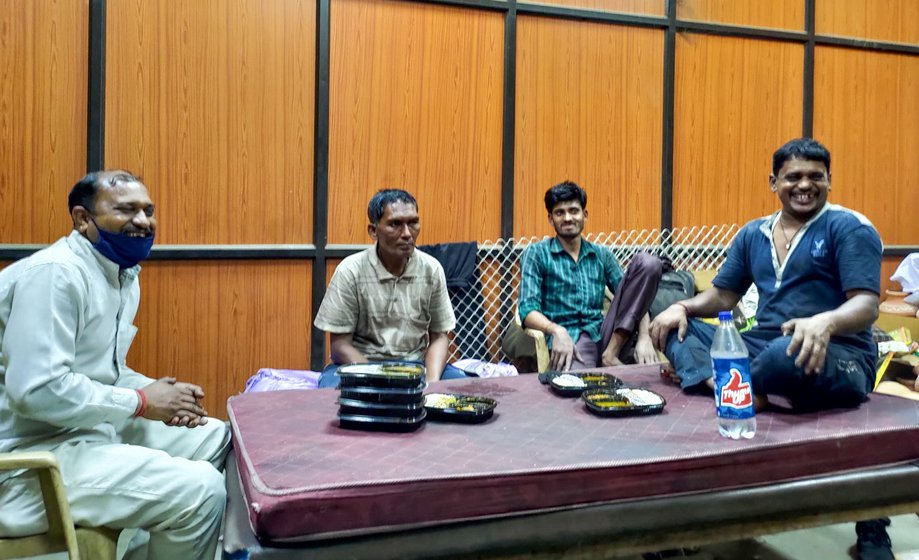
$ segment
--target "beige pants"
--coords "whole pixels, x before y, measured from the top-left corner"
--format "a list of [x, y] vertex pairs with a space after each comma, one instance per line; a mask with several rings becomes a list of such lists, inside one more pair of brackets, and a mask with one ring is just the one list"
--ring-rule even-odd
[[[229, 445], [229, 430], [222, 421], [211, 419], [206, 425], [191, 429], [167, 426], [159, 421], [131, 420], [119, 431], [120, 441], [109, 443], [91, 442], [62, 444], [52, 449], [58, 459], [74, 523], [83, 526], [105, 526], [115, 528], [140, 528], [149, 532], [148, 558], [170, 560], [214, 559], [226, 499], [224, 479], [221, 470]], [[22, 475], [0, 483], [0, 533], [10, 536], [34, 534], [43, 530], [46, 524], [37, 476]]]

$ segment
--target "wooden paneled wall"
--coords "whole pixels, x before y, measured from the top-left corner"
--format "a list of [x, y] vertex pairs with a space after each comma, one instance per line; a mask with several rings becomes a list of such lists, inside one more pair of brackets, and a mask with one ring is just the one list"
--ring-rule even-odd
[[518, 22], [514, 218], [515, 236], [551, 234], [544, 202], [545, 189], [565, 180], [573, 180], [588, 192], [588, 229], [595, 231], [616, 231], [624, 229], [658, 227], [660, 220], [661, 143], [663, 84], [663, 35], [658, 31], [538, 17], [521, 16]]
[[820, 47], [816, 50], [814, 131], [832, 150], [832, 189], [830, 200], [865, 213], [877, 227], [885, 244], [919, 244], [919, 221], [916, 209], [916, 196], [919, 191], [919, 56], [867, 52], [835, 47]]
[[312, 181], [315, 37], [315, 10], [312, 2], [300, 0], [204, 0], [184, 3], [171, 0], [125, 0], [108, 4], [107, 17], [106, 90], [105, 166], [128, 168], [143, 177], [157, 199], [160, 244], [234, 244], [309, 243], [312, 236]]
[[500, 13], [386, 0], [337, 0], [331, 13], [329, 169], [329, 239], [332, 244], [368, 243], [366, 205], [373, 193], [382, 188], [404, 188], [417, 198], [422, 226], [420, 243], [436, 243], [457, 240], [500, 238], [501, 150], [501, 119], [503, 72], [503, 17]]
[[86, 159], [87, 107], [88, 12], [83, 2], [56, 2], [24, 0], [0, 0], [0, 243], [49, 243], [71, 229], [67, 205], [67, 191], [84, 172]]
[[537, 0], [533, 3], [539, 3], [550, 4], [575, 8], [611, 12], [616, 12], [631, 13], [661, 16], [665, 14], [665, 8], [666, 0]]
[[822, 34], [873, 40], [897, 42], [915, 45], [919, 43], [919, 3], [914, 0], [816, 0], [815, 18], [816, 32]]
[[[801, 133], [808, 124], [833, 153], [833, 189], [830, 200], [860, 210], [876, 223], [886, 244], [918, 245], [919, 231], [911, 211], [919, 183], [919, 56], [914, 52], [889, 53], [856, 41], [887, 41], [919, 45], [919, 5], [913, 0], [816, 0], [812, 113], [805, 103], [807, 88], [804, 0], [679, 0], [676, 15], [690, 27], [676, 32], [672, 76], [668, 75], [665, 0], [553, 0], [554, 8], [635, 14], [642, 24], [584, 21], [586, 11], [559, 17], [521, 9], [510, 27], [502, 10], [399, 0], [329, 0], [328, 105], [322, 107], [322, 73], [317, 0], [121, 0], [106, 2], [104, 165], [131, 169], [143, 176], [158, 206], [160, 245], [245, 246], [367, 243], [365, 208], [371, 193], [382, 187], [405, 187], [419, 198], [423, 243], [496, 239], [502, 232], [502, 203], [510, 201], [514, 236], [549, 234], [542, 199], [545, 189], [566, 178], [580, 182], [589, 191], [590, 232], [654, 228], [671, 202], [673, 226], [743, 222], [779, 207], [767, 185], [772, 150]], [[315, 270], [311, 258], [157, 261], [145, 264], [138, 338], [128, 361], [140, 371], [194, 380], [206, 387], [210, 412], [222, 416], [224, 403], [260, 367], [306, 369], [310, 364], [313, 273], [328, 276], [338, 260], [327, 260]], [[47, 243], [69, 231], [66, 191], [86, 171], [89, 108], [89, 0], [0, 0], [0, 244]], [[771, 36], [733, 36], [707, 24], [748, 26]], [[820, 43], [821, 35], [856, 38], [848, 46]], [[314, 205], [329, 227], [314, 239]], [[883, 265], [884, 284], [900, 259], [887, 257]]]
[[805, 4], [799, 0], [679, 0], [677, 4], [677, 18], [705, 22], [714, 22], [735, 25], [796, 30], [803, 30], [805, 24], [804, 19]]
[[311, 303], [310, 295], [312, 266], [308, 261], [152, 261], [142, 266], [141, 303], [137, 318], [138, 334], [129, 356], [129, 366], [152, 377], [174, 376], [182, 380], [193, 380], [204, 388], [206, 394], [205, 405], [212, 416], [225, 417], [225, 403], [227, 397], [242, 391], [248, 378], [262, 367], [285, 369], [308, 369], [310, 341]]
[[779, 145], [801, 134], [803, 75], [803, 46], [798, 44], [686, 33], [677, 36], [674, 149], [673, 223], [675, 227], [708, 224], [743, 223], [771, 212], [778, 207], [778, 199], [770, 190], [771, 155]]
[[[108, 4], [107, 31], [108, 50], [106, 60], [106, 168], [124, 167], [140, 174], [149, 186], [159, 213], [158, 239], [161, 244], [304, 244], [312, 241], [312, 204], [315, 68], [315, 4], [298, 0], [213, 0], [177, 3], [170, 0], [128, 0]], [[206, 389], [211, 414], [223, 414], [226, 398], [242, 390], [246, 379], [261, 367], [309, 369], [311, 309], [311, 264], [298, 262], [191, 262], [152, 263], [143, 274], [144, 295], [138, 321], [140, 333], [128, 361], [134, 368], [152, 375], [193, 379]]]

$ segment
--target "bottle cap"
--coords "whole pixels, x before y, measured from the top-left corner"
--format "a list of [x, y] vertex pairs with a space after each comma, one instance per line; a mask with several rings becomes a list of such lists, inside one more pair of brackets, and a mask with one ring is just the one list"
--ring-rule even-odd
[[719, 311], [718, 316], [719, 322], [732, 322], [733, 320], [733, 316], [731, 311]]

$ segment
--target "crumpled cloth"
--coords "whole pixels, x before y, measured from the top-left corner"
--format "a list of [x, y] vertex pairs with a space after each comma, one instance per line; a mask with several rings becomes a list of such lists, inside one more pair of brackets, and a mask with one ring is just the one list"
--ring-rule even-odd
[[909, 292], [911, 295], [906, 298], [906, 302], [915, 305], [919, 305], [919, 253], [913, 253], [904, 258], [890, 279], [901, 284], [904, 292]]
[[450, 364], [469, 374], [484, 378], [514, 376], [518, 375], [518, 371], [513, 365], [503, 362], [496, 364], [474, 359], [463, 359]]
[[246, 382], [245, 393], [295, 389], [317, 389], [320, 372], [308, 370], [293, 370], [266, 368], [262, 368]]

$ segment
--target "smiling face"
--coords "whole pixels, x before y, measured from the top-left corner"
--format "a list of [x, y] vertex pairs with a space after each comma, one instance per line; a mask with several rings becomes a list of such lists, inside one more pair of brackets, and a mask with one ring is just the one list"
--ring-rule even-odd
[[783, 213], [789, 217], [801, 222], [805, 222], [821, 210], [826, 203], [831, 181], [831, 177], [824, 163], [817, 161], [794, 158], [785, 161], [777, 174], [770, 177], [771, 189], [778, 195], [783, 207]]
[[145, 186], [137, 180], [125, 180], [123, 175], [105, 173], [98, 178], [98, 187], [91, 209], [80, 206], [73, 207], [72, 216], [76, 228], [93, 243], [98, 242], [99, 237], [98, 228], [111, 233], [117, 233], [135, 237], [149, 237], [154, 235], [156, 228], [156, 220], [154, 216], [154, 205]]
[[397, 201], [386, 206], [382, 216], [377, 224], [368, 224], [368, 233], [376, 243], [379, 256], [385, 262], [407, 262], [415, 247], [415, 241], [420, 230], [420, 223], [417, 208], [414, 204]]
[[580, 200], [569, 200], [557, 203], [549, 214], [549, 221], [559, 238], [567, 240], [573, 239], [581, 235], [587, 216], [587, 211], [581, 207]]

